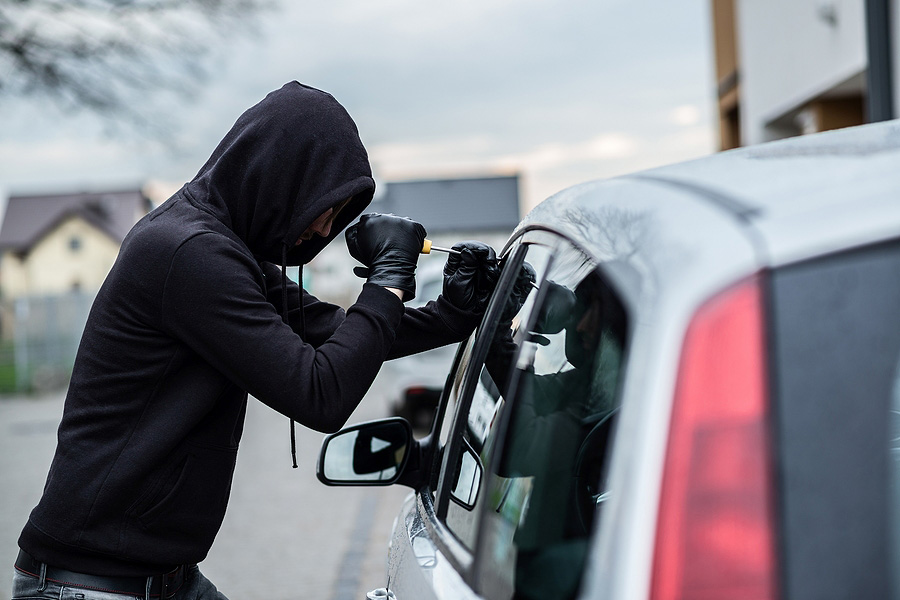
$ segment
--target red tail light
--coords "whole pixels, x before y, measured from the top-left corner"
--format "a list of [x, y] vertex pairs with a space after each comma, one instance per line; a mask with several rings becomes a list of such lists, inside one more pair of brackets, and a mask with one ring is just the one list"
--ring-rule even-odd
[[663, 477], [656, 538], [651, 598], [655, 600], [759, 600], [775, 598], [777, 587], [771, 462], [760, 278], [754, 278], [717, 296], [699, 310], [688, 328], [680, 364]]

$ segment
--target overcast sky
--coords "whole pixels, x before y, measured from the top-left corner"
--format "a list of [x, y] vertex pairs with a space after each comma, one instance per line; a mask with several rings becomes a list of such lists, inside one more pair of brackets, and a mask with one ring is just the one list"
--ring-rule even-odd
[[44, 101], [0, 98], [0, 195], [138, 187], [152, 179], [179, 185], [192, 177], [239, 114], [267, 93], [293, 79], [331, 92], [356, 119], [378, 181], [520, 172], [525, 209], [569, 185], [708, 154], [715, 148], [714, 87], [709, 0], [382, 0], [282, 1], [282, 8], [260, 18], [258, 34], [226, 40], [216, 49], [217, 65], [209, 84], [190, 101], [163, 107], [177, 130], [177, 144], [167, 146], [136, 136], [104, 137], [102, 122], [91, 115], [65, 114]]

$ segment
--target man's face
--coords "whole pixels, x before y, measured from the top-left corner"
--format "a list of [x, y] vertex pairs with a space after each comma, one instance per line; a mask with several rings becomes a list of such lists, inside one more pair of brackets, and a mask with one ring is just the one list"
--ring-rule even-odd
[[310, 240], [315, 234], [325, 238], [330, 234], [331, 228], [335, 219], [340, 212], [350, 201], [351, 197], [330, 208], [324, 212], [307, 228], [296, 242], [294, 246], [299, 246], [302, 242]]

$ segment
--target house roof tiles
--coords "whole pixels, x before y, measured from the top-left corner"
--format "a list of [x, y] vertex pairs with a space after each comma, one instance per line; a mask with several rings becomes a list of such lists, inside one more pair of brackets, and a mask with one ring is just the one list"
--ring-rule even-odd
[[108, 234], [120, 243], [134, 224], [149, 208], [149, 201], [139, 190], [111, 192], [24, 196], [13, 196], [9, 198], [0, 232], [0, 249], [26, 252], [58, 224], [70, 216], [77, 215]]

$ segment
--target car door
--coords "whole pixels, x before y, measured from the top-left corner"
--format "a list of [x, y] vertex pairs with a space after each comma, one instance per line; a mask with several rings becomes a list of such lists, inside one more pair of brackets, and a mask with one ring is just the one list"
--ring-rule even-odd
[[[396, 599], [477, 598], [471, 579], [476, 537], [475, 521], [482, 499], [480, 475], [484, 472], [482, 455], [487, 434], [498, 423], [495, 419], [502, 401], [498, 386], [486, 371], [485, 362], [493, 353], [495, 339], [509, 341], [512, 325], [520, 320], [519, 313], [525, 311], [535, 298], [533, 281], [543, 274], [553, 249], [546, 246], [528, 246], [517, 242], [509, 246], [503, 257], [504, 268], [482, 323], [470, 339], [460, 344], [454, 366], [448, 377], [430, 434], [424, 442], [435, 449], [430, 455], [424, 484], [402, 509], [396, 522], [390, 548], [388, 582], [388, 590]], [[530, 279], [522, 277], [526, 256], [529, 260]]]
[[526, 231], [508, 247], [502, 258], [503, 271], [480, 328], [459, 348], [428, 436], [415, 441], [408, 423], [397, 418], [353, 426], [326, 438], [319, 462], [319, 479], [330, 485], [385, 485], [398, 482], [414, 488], [395, 521], [389, 552], [387, 587], [376, 593], [401, 600], [480, 598], [571, 598], [577, 593], [595, 519], [609, 491], [600, 483], [617, 410], [628, 328], [625, 310], [595, 261], [568, 239], [547, 231]]
[[[422, 490], [419, 517], [436, 550], [449, 561], [470, 592], [484, 598], [571, 598], [577, 592], [597, 508], [605, 497], [600, 480], [618, 401], [618, 383], [622, 368], [627, 329], [625, 310], [597, 267], [596, 262], [570, 242], [550, 232], [530, 232], [506, 255], [503, 279], [482, 326], [466, 348], [455, 378], [448, 383], [446, 413], [438, 416], [441, 443], [440, 468], [433, 490]], [[398, 599], [412, 597], [405, 591], [402, 561], [391, 561], [395, 568], [392, 589]], [[445, 597], [446, 590], [434, 581], [433, 597]]]

